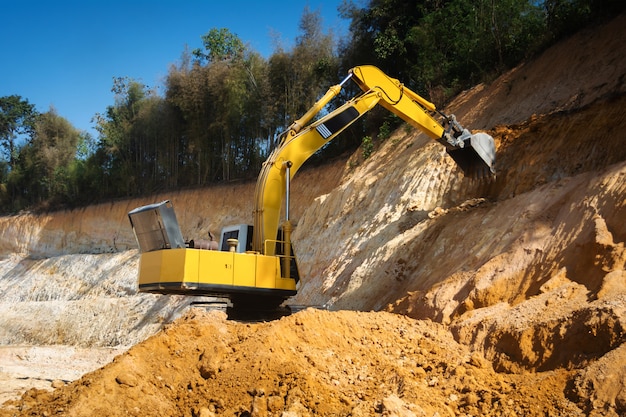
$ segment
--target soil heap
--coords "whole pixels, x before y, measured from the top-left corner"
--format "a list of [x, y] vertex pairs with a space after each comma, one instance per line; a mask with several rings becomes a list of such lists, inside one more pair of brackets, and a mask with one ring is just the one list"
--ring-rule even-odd
[[134, 347], [105, 367], [53, 392], [32, 389], [15, 405], [21, 409], [21, 415], [194, 416], [233, 415], [267, 416], [348, 415], [358, 416], [383, 415], [413, 416], [498, 415], [576, 415], [578, 409], [564, 398], [563, 390], [567, 372], [521, 375], [496, 373], [486, 360], [456, 342], [445, 326], [427, 321], [419, 321], [388, 313], [330, 312], [309, 309], [271, 323], [245, 324], [227, 321], [225, 313], [192, 311], [157, 335]]

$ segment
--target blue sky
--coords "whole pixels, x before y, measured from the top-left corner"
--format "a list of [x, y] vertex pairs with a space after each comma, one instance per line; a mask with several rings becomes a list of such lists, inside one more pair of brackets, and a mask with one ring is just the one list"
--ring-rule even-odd
[[52, 106], [77, 128], [95, 134], [91, 120], [96, 113], [103, 113], [114, 101], [111, 91], [113, 77], [126, 76], [138, 80], [151, 87], [161, 87], [170, 65], [178, 63], [186, 45], [190, 50], [202, 46], [200, 37], [212, 28], [228, 28], [253, 49], [268, 58], [273, 52], [277, 35], [283, 48], [290, 48], [298, 34], [299, 21], [306, 6], [321, 13], [325, 30], [331, 29], [339, 35], [344, 34], [349, 22], [339, 18], [337, 8], [343, 0], [309, 0], [263, 1], [227, 0], [217, 1], [203, 0], [60, 0], [56, 1], [0, 0], [2, 15], [0, 19], [0, 97], [15, 94], [25, 98], [41, 112], [45, 112]]

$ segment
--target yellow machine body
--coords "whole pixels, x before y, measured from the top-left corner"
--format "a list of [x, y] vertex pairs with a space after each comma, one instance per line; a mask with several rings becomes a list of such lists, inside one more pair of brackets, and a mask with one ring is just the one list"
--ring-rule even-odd
[[176, 294], [200, 294], [215, 295], [222, 294], [229, 295], [234, 293], [247, 294], [264, 294], [287, 297], [296, 294], [296, 278], [283, 278], [281, 272], [281, 256], [268, 256], [256, 253], [245, 253], [187, 248], [175, 248], [141, 253], [139, 271], [139, 291]]

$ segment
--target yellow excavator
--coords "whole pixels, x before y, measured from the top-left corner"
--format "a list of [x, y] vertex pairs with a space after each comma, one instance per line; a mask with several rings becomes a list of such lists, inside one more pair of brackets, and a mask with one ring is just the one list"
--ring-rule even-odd
[[[289, 197], [290, 181], [306, 160], [360, 117], [379, 104], [445, 146], [447, 152], [468, 177], [495, 175], [495, 146], [493, 138], [485, 133], [471, 133], [460, 125], [453, 115], [447, 115], [437, 110], [433, 104], [409, 89], [374, 66], [359, 66], [350, 70], [348, 76], [338, 84], [330, 88], [301, 118], [297, 120], [281, 135], [279, 143], [265, 162], [258, 178], [255, 192], [253, 225], [239, 225], [223, 227], [219, 241], [184, 240], [170, 200], [137, 208], [128, 213], [140, 251], [139, 278], [139, 291], [164, 294], [178, 294], [227, 298], [234, 308], [271, 308], [276, 307], [295, 294], [300, 278], [291, 240], [292, 227], [289, 211]], [[312, 119], [337, 95], [348, 80], [354, 81], [363, 92], [312, 123]], [[281, 214], [284, 201], [284, 219], [281, 225]]]

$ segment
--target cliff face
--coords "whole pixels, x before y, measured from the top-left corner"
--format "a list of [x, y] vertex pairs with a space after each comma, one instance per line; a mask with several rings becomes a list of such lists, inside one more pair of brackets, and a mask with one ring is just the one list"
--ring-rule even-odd
[[[605, 274], [620, 268], [620, 242], [624, 242], [623, 140], [625, 72], [626, 64], [622, 47], [614, 42], [621, 18], [599, 32], [586, 32], [546, 51], [542, 56], [504, 75], [489, 86], [480, 86], [463, 94], [449, 106], [469, 126], [486, 126], [498, 145], [497, 179], [488, 185], [463, 178], [438, 146], [415, 132], [399, 131], [364, 165], [347, 177], [339, 187], [316, 201], [305, 213], [295, 236], [307, 279], [299, 296], [303, 302], [329, 303], [339, 308], [380, 309], [405, 298], [407, 293], [440, 294], [434, 302], [415, 301], [411, 314], [447, 321], [473, 291], [482, 270], [508, 270], [507, 258], [514, 258], [517, 271], [541, 270], [516, 276], [505, 296], [488, 298], [482, 305], [500, 302], [517, 303], [536, 294], [541, 284], [567, 267], [567, 279], [582, 283], [597, 291]], [[594, 258], [595, 232], [589, 229], [591, 221], [606, 223], [616, 258], [607, 265]], [[574, 266], [584, 253], [586, 267]], [[590, 49], [596, 52], [594, 60], [586, 59]], [[516, 252], [529, 253], [520, 259]], [[499, 268], [498, 257], [505, 263]]]
[[[447, 109], [469, 128], [487, 130], [497, 143], [497, 178], [489, 183], [464, 178], [439, 145], [410, 128], [399, 128], [366, 162], [353, 158], [299, 172], [292, 184], [292, 209], [297, 226], [293, 237], [303, 279], [294, 304], [326, 305], [332, 310], [386, 311], [440, 323], [453, 333], [455, 341], [483, 354], [498, 372], [565, 370], [569, 396], [583, 410], [603, 409], [606, 414], [626, 412], [626, 306], [626, 141], [626, 46], [623, 41], [626, 16], [621, 16], [601, 27], [578, 34], [492, 82], [461, 94]], [[227, 224], [250, 222], [254, 184], [233, 184], [208, 189], [183, 191], [141, 200], [122, 201], [40, 216], [24, 214], [0, 219], [0, 344], [66, 344], [88, 346], [134, 345], [159, 329], [189, 304], [185, 298], [136, 294], [137, 250], [125, 213], [138, 206], [166, 199], [173, 201], [185, 238], [203, 237]]]

